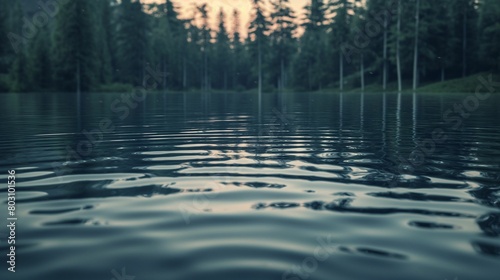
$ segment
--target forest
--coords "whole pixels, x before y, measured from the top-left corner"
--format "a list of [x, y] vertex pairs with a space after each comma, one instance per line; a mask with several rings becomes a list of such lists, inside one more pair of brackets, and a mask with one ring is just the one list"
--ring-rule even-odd
[[251, 22], [242, 22], [239, 9], [212, 11], [209, 4], [189, 5], [190, 15], [181, 15], [177, 1], [166, 0], [151, 4], [130, 0], [42, 0], [38, 1], [0, 0], [0, 92], [53, 91], [120, 91], [143, 85], [149, 68], [165, 74], [162, 82], [156, 90], [181, 91], [190, 90], [206, 90], [242, 91], [247, 90], [272, 91], [286, 89], [308, 91], [325, 90], [364, 89], [367, 85], [376, 84], [385, 90], [392, 84], [400, 90], [413, 89], [426, 84], [458, 78], [482, 72], [500, 72], [500, 0], [328, 0], [312, 0], [300, 11], [294, 11], [290, 6], [290, 0], [252, 0]]

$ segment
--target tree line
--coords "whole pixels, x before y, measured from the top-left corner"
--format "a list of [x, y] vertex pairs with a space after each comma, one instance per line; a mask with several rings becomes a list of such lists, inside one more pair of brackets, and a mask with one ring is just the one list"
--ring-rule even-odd
[[305, 90], [363, 88], [369, 84], [379, 84], [386, 90], [392, 82], [400, 89], [417, 87], [422, 84], [460, 77], [484, 71], [500, 71], [500, 1], [496, 0], [346, 0], [312, 0], [299, 12], [292, 10], [289, 0], [252, 0], [251, 20], [245, 33], [240, 17], [241, 12], [236, 9], [228, 13], [222, 9], [216, 13], [216, 27], [211, 24], [211, 7], [207, 4], [191, 5], [189, 16], [180, 16], [179, 8], [170, 0], [149, 4], [131, 0], [47, 0], [33, 1], [32, 9], [16, 0], [0, 0], [0, 91], [74, 91], [117, 90], [145, 84], [145, 79], [151, 70], [164, 73], [159, 90], [239, 90], [256, 89], [269, 91], [286, 89]]

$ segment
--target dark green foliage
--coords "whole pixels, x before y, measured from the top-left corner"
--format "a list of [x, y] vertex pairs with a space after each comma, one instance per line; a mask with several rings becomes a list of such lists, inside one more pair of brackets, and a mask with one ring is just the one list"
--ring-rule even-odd
[[227, 90], [229, 81], [230, 57], [230, 51], [229, 36], [226, 27], [226, 16], [223, 10], [221, 9], [218, 16], [218, 29], [216, 37], [215, 50], [215, 56], [212, 65], [212, 73], [214, 73], [213, 82], [213, 87], [216, 88]]
[[[374, 83], [387, 87], [396, 83], [401, 72], [402, 85], [410, 85], [415, 74], [417, 84], [424, 85], [439, 80], [443, 81], [485, 71], [500, 72], [500, 1], [494, 0], [419, 0], [419, 23], [416, 27], [416, 0], [310, 0], [302, 11], [292, 11], [290, 3], [294, 0], [249, 0], [252, 6], [248, 35], [245, 39], [241, 33], [242, 24], [239, 12], [212, 11], [208, 3], [191, 7], [191, 17], [181, 16], [175, 0], [164, 0], [146, 4], [138, 0], [57, 0], [58, 10], [43, 24], [34, 24], [34, 16], [44, 11], [35, 5], [35, 0], [0, 0], [0, 34], [5, 37], [0, 42], [0, 92], [13, 91], [55, 91], [124, 90], [145, 84], [150, 71], [166, 73], [157, 77], [155, 90], [177, 90], [196, 89], [209, 90], [286, 89], [317, 90], [330, 87], [351, 88]], [[398, 3], [401, 3], [401, 20], [398, 26]]]
[[296, 41], [294, 37], [297, 27], [295, 23], [295, 15], [290, 6], [290, 0], [276, 0], [271, 1], [272, 7], [271, 20], [272, 18], [272, 31], [270, 35], [270, 45], [273, 51], [268, 60], [269, 78], [271, 84], [277, 85], [278, 88], [282, 89], [286, 87], [288, 83], [289, 66], [292, 56], [296, 50]]
[[109, 84], [112, 80], [112, 73], [114, 56], [112, 56], [112, 49], [113, 43], [111, 39], [113, 32], [111, 20], [111, 15], [112, 17], [110, 2], [108, 1], [95, 0], [95, 6], [96, 14], [94, 19], [98, 27], [95, 31], [96, 37], [96, 50], [98, 58], [97, 73], [97, 77], [99, 84]]
[[481, 59], [483, 64], [484, 70], [491, 70], [500, 73], [500, 1], [494, 0], [483, 0], [481, 7], [481, 16], [479, 21], [479, 25], [480, 35], [479, 33], [480, 43], [479, 41]]
[[[9, 52], [9, 41], [4, 38], [0, 42], [0, 92], [8, 91], [9, 86], [8, 85], [8, 81], [7, 77], [9, 65], [7, 57]], [[0, 0], [0, 33], [3, 36], [8, 33], [8, 29], [9, 29], [7, 20], [8, 16], [8, 12], [7, 7], [8, 0]]]
[[98, 82], [98, 76], [96, 75], [98, 58], [96, 50], [95, 26], [93, 17], [93, 13], [94, 8], [93, 3], [86, 0], [73, 0], [69, 1], [64, 1], [57, 16], [54, 34], [54, 43], [52, 52], [54, 61], [54, 87], [56, 90], [69, 91], [79, 90], [86, 91], [94, 89]]
[[32, 83], [32, 90], [37, 91], [47, 91], [52, 89], [53, 85], [51, 53], [51, 44], [50, 33], [47, 29], [43, 29], [36, 37], [33, 41], [31, 48], [30, 58], [29, 56], [31, 66], [30, 79]]
[[293, 70], [293, 86], [301, 89], [314, 90], [320, 89], [328, 83], [327, 79], [326, 58], [328, 42], [325, 35], [327, 29], [326, 22], [326, 12], [327, 8], [323, 0], [312, 0], [310, 4], [305, 7], [306, 13], [302, 26], [305, 30], [299, 41], [299, 50], [295, 56]]
[[118, 80], [123, 83], [128, 83], [137, 86], [142, 85], [145, 73], [148, 39], [147, 33], [149, 32], [147, 18], [143, 12], [141, 3], [137, 1], [123, 0], [118, 11], [119, 15], [119, 22], [117, 28], [118, 35], [117, 40], [118, 64], [119, 73], [117, 73]]
[[256, 84], [258, 88], [259, 93], [262, 92], [263, 84], [263, 62], [267, 57], [264, 55], [267, 53], [268, 45], [268, 41], [267, 34], [269, 30], [270, 23], [268, 18], [265, 16], [264, 5], [264, 0], [252, 0], [253, 8], [252, 20], [251, 20], [248, 32], [249, 35], [247, 40], [250, 53], [250, 57], [257, 62], [252, 65], [255, 65], [254, 71], [257, 75], [256, 80]]

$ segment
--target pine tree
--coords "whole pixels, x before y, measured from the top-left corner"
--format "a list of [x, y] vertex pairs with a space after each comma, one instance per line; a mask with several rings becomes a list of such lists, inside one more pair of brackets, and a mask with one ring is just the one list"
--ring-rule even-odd
[[263, 0], [252, 0], [253, 6], [253, 11], [252, 20], [250, 24], [249, 33], [249, 38], [251, 45], [251, 50], [254, 56], [257, 60], [258, 91], [260, 101], [263, 85], [263, 54], [266, 48], [266, 33], [268, 32], [270, 23], [264, 13]]
[[291, 57], [295, 50], [295, 45], [294, 34], [295, 36], [297, 26], [294, 22], [295, 18], [296, 18], [292, 9], [291, 9], [289, 0], [275, 0], [270, 2], [273, 10], [271, 14], [273, 30], [270, 36], [271, 38], [271, 46], [273, 51], [273, 55], [270, 60], [272, 80], [277, 81], [278, 89], [283, 90], [287, 84], [287, 76], [289, 64]]
[[214, 66], [214, 71], [216, 75], [215, 86], [217, 88], [227, 90], [228, 88], [228, 76], [229, 62], [228, 58], [230, 53], [229, 36], [226, 27], [226, 16], [223, 10], [221, 9], [218, 16], [218, 28], [216, 38], [216, 43], [215, 47], [216, 55]]
[[112, 80], [112, 69], [113, 65], [111, 51], [111, 47], [112, 43], [111, 40], [112, 36], [111, 23], [111, 9], [110, 4], [112, 3], [108, 0], [94, 0], [94, 9], [96, 13], [95, 23], [100, 27], [95, 29], [96, 33], [96, 50], [98, 58], [97, 69], [98, 82], [101, 84], [109, 84]]
[[[397, 33], [395, 29], [394, 18], [397, 17], [397, 13], [390, 4], [398, 3], [395, 1], [391, 0], [366, 0], [366, 9], [367, 21], [376, 27], [378, 31], [375, 36], [371, 36], [370, 41], [369, 49], [374, 51], [370, 55], [370, 60], [373, 61], [372, 68], [378, 71], [380, 69], [383, 90], [387, 90], [387, 85], [390, 80], [389, 78], [390, 72], [390, 62], [396, 57], [394, 48], [397, 44], [390, 44], [390, 41], [396, 41], [403, 38], [395, 36], [398, 34], [402, 36], [404, 29], [401, 33]], [[404, 1], [400, 4], [405, 4], [408, 2]], [[408, 21], [404, 21], [405, 24]]]
[[87, 91], [93, 89], [97, 81], [95, 60], [96, 62], [96, 46], [94, 36], [94, 27], [91, 7], [89, 2], [85, 0], [75, 0], [64, 2], [61, 6], [56, 21], [54, 44], [53, 48], [55, 73], [54, 80], [56, 89], [64, 91]]
[[185, 76], [187, 75], [186, 68], [186, 43], [187, 37], [183, 21], [179, 19], [179, 13], [171, 0], [166, 0], [164, 5], [165, 9], [165, 15], [168, 22], [168, 26], [170, 34], [169, 41], [169, 66], [170, 70], [168, 77], [169, 83], [173, 88], [178, 89], [185, 87]]
[[[351, 30], [360, 30], [359, 27], [366, 25], [366, 11], [361, 0], [355, 0], [354, 12]], [[359, 70], [361, 90], [364, 91], [365, 87], [365, 59], [366, 49], [361, 48], [357, 51], [359, 56], [357, 60], [359, 64]]]
[[29, 71], [29, 61], [27, 57], [27, 47], [25, 39], [23, 35], [23, 12], [21, 4], [18, 0], [14, 0], [13, 3], [7, 4], [8, 6], [9, 13], [7, 17], [7, 30], [12, 31], [8, 34], [15, 34], [24, 38], [22, 44], [7, 46], [6, 50], [6, 55], [4, 59], [4, 63], [9, 73], [4, 77], [10, 82], [7, 82], [10, 91], [19, 92], [30, 90]]
[[401, 35], [402, 9], [402, 5], [401, 0], [398, 0], [397, 3], [398, 7], [397, 8], [397, 19], [396, 40], [396, 56], [397, 74], [398, 88], [398, 92], [402, 92], [402, 79], [401, 58]]
[[245, 56], [244, 58], [245, 51], [243, 47], [240, 31], [241, 26], [240, 13], [237, 9], [234, 8], [232, 18], [233, 22], [232, 27], [231, 50], [231, 57], [230, 61], [231, 65], [232, 81], [232, 88], [236, 90], [241, 89], [246, 82], [242, 82], [242, 72], [246, 69], [242, 67], [246, 61]]
[[33, 90], [38, 91], [44, 91], [51, 90], [53, 86], [51, 73], [52, 73], [51, 49], [50, 30], [47, 28], [43, 28], [37, 35], [32, 42], [30, 49], [30, 54], [29, 59], [31, 63], [30, 81], [32, 82]]
[[331, 42], [334, 52], [338, 54], [339, 62], [339, 89], [342, 91], [344, 87], [344, 59], [343, 54], [341, 50], [342, 45], [348, 40], [350, 28], [352, 20], [353, 10], [353, 4], [348, 0], [331, 0], [330, 3], [330, 8], [333, 15], [334, 15], [332, 23]]
[[420, 0], [416, 0], [416, 5], [415, 12], [416, 10], [415, 17], [415, 23], [414, 44], [414, 53], [413, 74], [413, 90], [416, 90], [418, 81], [418, 57], [419, 39], [419, 35], [420, 29], [419, 31], [420, 15]]
[[304, 33], [299, 39], [299, 52], [297, 52], [294, 61], [294, 86], [298, 88], [306, 88], [309, 90], [321, 89], [323, 84], [326, 83], [326, 55], [327, 43], [325, 39], [326, 25], [326, 12], [327, 8], [323, 0], [313, 0], [305, 8], [305, 18], [302, 25], [304, 29]]
[[[7, 62], [7, 58], [9, 51], [9, 40], [0, 40], [0, 92], [4, 92], [8, 91], [7, 77], [9, 65]], [[0, 34], [8, 34], [8, 23], [7, 19], [8, 15], [9, 7], [7, 0], [0, 0]]]
[[479, 30], [481, 30], [480, 37], [480, 54], [481, 60], [484, 66], [484, 70], [500, 72], [500, 2], [495, 0], [484, 0], [481, 5], [480, 12]]
[[118, 80], [123, 83], [127, 83], [136, 86], [142, 85], [144, 81], [148, 41], [147, 33], [149, 28], [146, 16], [143, 11], [141, 3], [137, 1], [133, 2], [130, 0], [122, 0], [119, 11], [119, 21], [117, 43], [117, 49], [119, 60], [119, 72]]
[[453, 21], [452, 14], [449, 8], [455, 1], [453, 0], [443, 0], [443, 4], [429, 10], [433, 17], [432, 22], [426, 27], [433, 36], [427, 41], [433, 45], [432, 51], [435, 55], [433, 57], [438, 63], [434, 66], [439, 73], [434, 73], [440, 76], [441, 81], [446, 81], [446, 73], [448, 68], [452, 67], [453, 55], [453, 46], [459, 43], [453, 31]]
[[[394, 81], [396, 81], [398, 85], [398, 91], [403, 90], [403, 81], [412, 79], [414, 74], [413, 70], [415, 50], [415, 24], [416, 2], [408, 2], [403, 0], [399, 0], [394, 2], [393, 10], [391, 10], [391, 17], [389, 21], [390, 25], [388, 39], [388, 65], [391, 69], [395, 68], [395, 72], [391, 71], [388, 71], [389, 74], [395, 75]], [[427, 37], [422, 35], [422, 28], [420, 28], [420, 37]], [[406, 19], [413, 19], [411, 20], [404, 20]], [[392, 81], [390, 78], [388, 82]]]
[[209, 58], [211, 51], [211, 30], [209, 24], [209, 6], [205, 3], [197, 7], [198, 12], [200, 16], [200, 20], [202, 24], [201, 31], [201, 51], [203, 59], [202, 87], [202, 91], [207, 91], [211, 88], [209, 74], [210, 76], [209, 69]]
[[153, 23], [152, 32], [152, 38], [151, 45], [154, 55], [154, 61], [158, 61], [161, 65], [163, 72], [168, 73], [166, 77], [163, 78], [162, 83], [162, 88], [165, 92], [171, 83], [167, 80], [171, 75], [169, 67], [169, 53], [172, 52], [172, 36], [169, 23], [166, 16], [164, 4], [152, 4], [156, 8], [152, 13], [154, 19]]

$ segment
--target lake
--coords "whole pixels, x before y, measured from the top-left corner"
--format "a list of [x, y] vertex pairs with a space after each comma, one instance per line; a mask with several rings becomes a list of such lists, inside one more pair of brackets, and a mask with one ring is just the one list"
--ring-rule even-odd
[[15, 170], [16, 224], [16, 274], [7, 271], [9, 227], [0, 228], [2, 260], [1, 279], [120, 279], [134, 280], [162, 279], [211, 280], [230, 279], [293, 280], [392, 279], [396, 280], [498, 279], [500, 256], [500, 95], [383, 93], [308, 93], [264, 94], [260, 105], [256, 93], [151, 93], [147, 94], [89, 93], [0, 94], [1, 124], [1, 221], [7, 224], [8, 170]]

